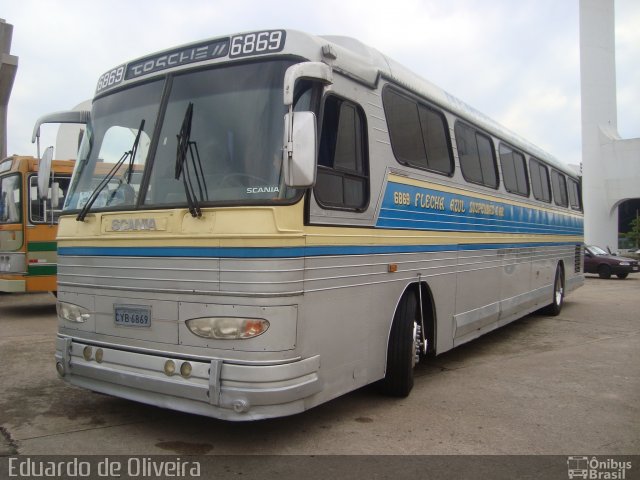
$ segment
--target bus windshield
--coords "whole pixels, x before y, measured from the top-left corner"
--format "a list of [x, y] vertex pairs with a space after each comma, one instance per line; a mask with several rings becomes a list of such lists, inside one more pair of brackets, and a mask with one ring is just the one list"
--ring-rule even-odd
[[[99, 194], [91, 209], [181, 207], [188, 205], [188, 184], [193, 186], [191, 192], [202, 205], [224, 203], [262, 203], [293, 198], [297, 191], [285, 187], [281, 178], [284, 107], [282, 97], [284, 72], [294, 62], [281, 60], [249, 64], [226, 66], [186, 73], [119, 91], [95, 100], [92, 113], [92, 123], [81, 147], [74, 179], [64, 210], [76, 210], [82, 208], [101, 181], [116, 167], [116, 173]], [[142, 130], [133, 159], [131, 153], [118, 166], [118, 162], [131, 150], [141, 124]], [[179, 142], [186, 155], [183, 168], [176, 159]], [[160, 109], [163, 90], [169, 91], [167, 105]], [[184, 126], [187, 116], [189, 121], [189, 137], [184, 136]]]
[[19, 174], [14, 174], [0, 178], [0, 224], [9, 223], [19, 223], [21, 220], [21, 213], [22, 207], [20, 181], [21, 178]]

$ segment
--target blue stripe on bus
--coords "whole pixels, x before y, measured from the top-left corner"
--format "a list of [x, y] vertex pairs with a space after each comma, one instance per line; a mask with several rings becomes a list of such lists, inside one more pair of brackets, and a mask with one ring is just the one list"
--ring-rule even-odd
[[210, 258], [291, 258], [313, 256], [348, 255], [388, 254], [397, 253], [420, 253], [453, 251], [524, 248], [554, 246], [575, 246], [577, 242], [542, 242], [538, 243], [480, 244], [426, 245], [344, 246], [270, 247], [124, 247], [59, 247], [58, 256], [108, 256], [131, 257], [187, 257]]
[[583, 221], [581, 217], [535, 208], [451, 193], [393, 182], [389, 182], [385, 193], [381, 210], [376, 226], [380, 228], [413, 230], [452, 231], [494, 233], [576, 235], [583, 235]]

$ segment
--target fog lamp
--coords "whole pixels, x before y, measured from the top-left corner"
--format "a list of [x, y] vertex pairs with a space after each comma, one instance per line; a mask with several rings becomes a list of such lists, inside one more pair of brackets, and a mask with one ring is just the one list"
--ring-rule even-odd
[[92, 348], [88, 346], [85, 346], [83, 350], [83, 357], [86, 361], [90, 361], [92, 357]]
[[268, 321], [264, 319], [250, 318], [224, 317], [205, 317], [187, 320], [186, 323], [187, 328], [194, 334], [200, 337], [204, 338], [224, 340], [231, 340], [248, 339], [256, 337], [262, 334], [268, 329], [270, 325]]
[[98, 363], [102, 363], [103, 359], [103, 350], [100, 348], [98, 348], [95, 353], [95, 359]]
[[56, 369], [58, 374], [62, 377], [65, 375], [65, 370], [63, 364], [60, 362], [56, 362]]
[[192, 367], [190, 363], [188, 362], [183, 362], [180, 368], [180, 373], [183, 378], [189, 378], [192, 372]]
[[175, 363], [171, 360], [167, 360], [164, 365], [164, 372], [167, 376], [171, 376], [175, 373], [176, 367]]

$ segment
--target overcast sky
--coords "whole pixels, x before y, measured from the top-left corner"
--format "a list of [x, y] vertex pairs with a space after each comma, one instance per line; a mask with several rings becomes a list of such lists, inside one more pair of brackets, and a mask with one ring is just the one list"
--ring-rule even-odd
[[[35, 155], [36, 148], [30, 141], [34, 121], [43, 114], [69, 109], [92, 96], [98, 77], [109, 69], [134, 58], [185, 43], [242, 31], [276, 28], [293, 28], [311, 33], [352, 36], [381, 51], [547, 151], [566, 164], [581, 163], [579, 39], [578, 0], [327, 0], [321, 1], [291, 0], [190, 0], [112, 0], [99, 2], [91, 0], [25, 0], [4, 2], [0, 16], [14, 26], [11, 54], [19, 57], [18, 71], [9, 105], [7, 153]], [[623, 138], [640, 137], [640, 0], [615, 0], [619, 131]], [[42, 146], [54, 144], [57, 127], [44, 125]]]

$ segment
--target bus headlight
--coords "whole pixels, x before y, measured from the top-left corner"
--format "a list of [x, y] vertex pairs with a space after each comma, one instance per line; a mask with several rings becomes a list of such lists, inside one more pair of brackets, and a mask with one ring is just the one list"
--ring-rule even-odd
[[76, 323], [83, 323], [89, 319], [91, 315], [89, 310], [74, 304], [59, 301], [56, 305], [57, 313], [59, 317], [69, 322]]
[[264, 333], [269, 327], [269, 323], [266, 319], [226, 317], [205, 317], [187, 320], [186, 323], [187, 328], [194, 334], [203, 338], [226, 340], [248, 339], [256, 337]]

